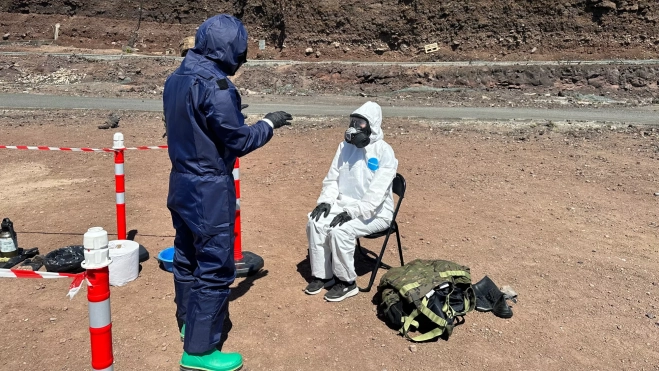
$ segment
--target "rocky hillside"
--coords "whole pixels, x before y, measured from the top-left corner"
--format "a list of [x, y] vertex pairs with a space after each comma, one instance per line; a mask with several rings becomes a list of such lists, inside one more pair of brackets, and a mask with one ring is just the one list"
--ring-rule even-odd
[[[172, 43], [168, 38], [184, 36], [208, 16], [222, 12], [234, 14], [245, 22], [252, 38], [266, 40], [268, 48], [259, 55], [264, 58], [318, 58], [346, 56], [376, 59], [417, 60], [579, 58], [652, 58], [657, 57], [659, 2], [652, 0], [474, 0], [449, 1], [427, 0], [328, 0], [320, 1], [298, 0], [222, 0], [214, 1], [154, 0], [141, 2], [136, 0], [0, 0], [0, 34], [10, 34], [5, 41], [29, 39], [31, 35], [50, 35], [53, 18], [62, 24], [62, 42], [78, 46], [95, 46], [112, 42], [126, 43], [135, 29], [141, 13], [140, 39], [143, 51], [162, 50], [162, 44]], [[439, 51], [425, 54], [424, 44], [438, 43]], [[98, 28], [98, 21], [86, 20], [102, 18], [103, 27]], [[88, 30], [75, 25], [89, 25]], [[113, 34], [107, 30], [118, 26]]]

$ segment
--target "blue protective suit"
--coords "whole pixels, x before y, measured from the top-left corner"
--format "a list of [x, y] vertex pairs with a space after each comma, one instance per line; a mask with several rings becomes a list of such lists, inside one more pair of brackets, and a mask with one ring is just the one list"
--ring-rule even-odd
[[177, 319], [186, 325], [184, 349], [189, 354], [203, 353], [216, 347], [220, 341], [224, 319], [228, 309], [230, 286], [236, 277], [233, 253], [236, 195], [232, 172], [236, 158], [245, 155], [267, 143], [273, 135], [273, 127], [267, 122], [262, 120], [251, 126], [246, 125], [240, 111], [241, 99], [235, 87], [226, 77], [234, 74], [246, 59], [247, 47], [247, 32], [240, 20], [227, 15], [218, 15], [207, 20], [198, 29], [194, 48], [189, 50], [180, 67], [166, 79], [163, 98], [170, 159], [172, 164], [167, 204], [176, 230], [174, 265], [175, 300], [177, 307]]

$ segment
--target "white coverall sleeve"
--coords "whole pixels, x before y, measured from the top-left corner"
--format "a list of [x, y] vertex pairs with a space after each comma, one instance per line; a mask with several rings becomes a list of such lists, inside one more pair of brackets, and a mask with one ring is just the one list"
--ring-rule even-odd
[[389, 190], [393, 180], [396, 175], [398, 162], [392, 150], [389, 146], [383, 153], [380, 161], [380, 165], [369, 185], [368, 189], [362, 198], [354, 204], [349, 205], [343, 208], [353, 219], [360, 218], [366, 220], [370, 219], [376, 215], [376, 211], [390, 195]]
[[338, 163], [341, 153], [342, 146], [340, 143], [339, 145], [327, 175], [326, 176], [323, 181], [323, 185], [321, 193], [317, 201], [317, 204], [326, 203], [332, 206], [336, 201], [339, 195], [338, 181], [339, 173]]

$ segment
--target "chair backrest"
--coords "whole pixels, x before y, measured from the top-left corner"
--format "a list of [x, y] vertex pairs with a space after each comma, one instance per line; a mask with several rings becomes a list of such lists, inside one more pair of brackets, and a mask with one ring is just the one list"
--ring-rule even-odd
[[397, 173], [393, 181], [392, 188], [393, 193], [397, 195], [399, 198], [403, 198], [406, 190], [406, 182], [404, 178], [401, 174]]
[[392, 222], [392, 224], [395, 223], [398, 212], [406, 191], [406, 182], [404, 178], [401, 174], [397, 173], [393, 181], [392, 186], [392, 192], [398, 196], [398, 200], [395, 207]]

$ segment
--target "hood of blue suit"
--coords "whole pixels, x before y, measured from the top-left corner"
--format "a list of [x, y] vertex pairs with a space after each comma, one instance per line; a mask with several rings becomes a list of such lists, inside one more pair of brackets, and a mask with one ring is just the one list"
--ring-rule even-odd
[[222, 71], [228, 75], [234, 75], [235, 73], [246, 60], [248, 45], [248, 34], [242, 22], [236, 18], [225, 14], [221, 14], [208, 19], [198, 28], [195, 38], [195, 46], [191, 51], [196, 54], [208, 59], [216, 63]]

